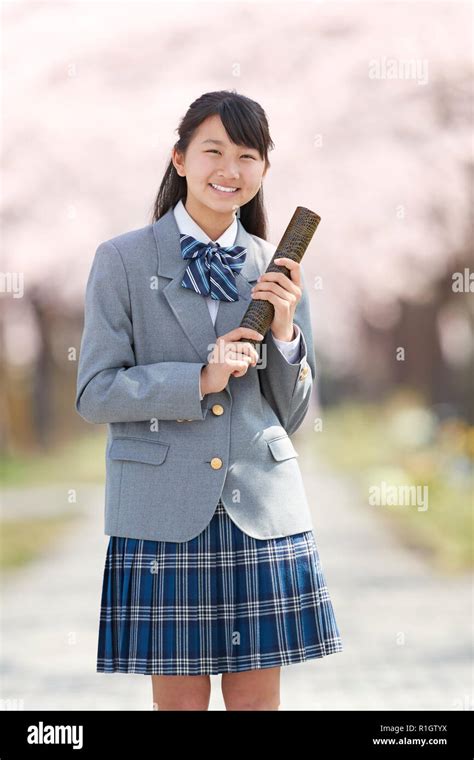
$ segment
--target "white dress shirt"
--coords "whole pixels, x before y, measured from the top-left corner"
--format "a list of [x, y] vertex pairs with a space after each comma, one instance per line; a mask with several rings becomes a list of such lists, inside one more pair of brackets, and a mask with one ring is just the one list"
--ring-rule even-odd
[[[223, 247], [234, 246], [238, 230], [238, 225], [236, 217], [229, 226], [216, 241], [210, 241], [209, 237], [199, 226], [189, 214], [186, 209], [181, 199], [174, 207], [173, 211], [179, 231], [183, 234], [189, 235], [204, 243], [213, 242]], [[298, 325], [294, 324], [296, 336], [292, 341], [287, 341], [277, 340], [270, 331], [271, 337], [277, 347], [288, 362], [292, 364], [298, 363], [298, 359], [300, 355], [300, 330]], [[203, 296], [208, 306], [213, 325], [215, 323], [220, 302], [210, 296]], [[205, 396], [201, 395], [201, 399]]]

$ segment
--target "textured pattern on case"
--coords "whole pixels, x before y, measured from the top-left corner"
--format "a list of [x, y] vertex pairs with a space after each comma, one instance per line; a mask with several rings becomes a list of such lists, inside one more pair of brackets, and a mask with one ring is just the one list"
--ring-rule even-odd
[[[285, 257], [290, 258], [299, 263], [302, 259], [321, 219], [319, 215], [304, 207], [298, 206], [295, 211], [281, 239], [265, 272], [283, 272], [286, 276], [290, 276], [288, 267], [274, 264], [274, 258]], [[270, 302], [258, 299], [251, 301], [242, 319], [240, 326], [256, 330], [265, 336], [273, 319], [274, 313], [274, 306]], [[255, 345], [261, 341], [245, 338], [237, 342], [248, 342]]]

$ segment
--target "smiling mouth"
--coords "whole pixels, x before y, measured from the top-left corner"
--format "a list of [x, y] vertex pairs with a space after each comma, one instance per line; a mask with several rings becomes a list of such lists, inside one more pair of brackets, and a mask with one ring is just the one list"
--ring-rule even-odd
[[215, 192], [220, 194], [221, 196], [226, 195], [232, 195], [236, 193], [240, 188], [224, 188], [226, 187], [224, 186], [219, 185], [216, 183], [209, 183], [209, 185]]

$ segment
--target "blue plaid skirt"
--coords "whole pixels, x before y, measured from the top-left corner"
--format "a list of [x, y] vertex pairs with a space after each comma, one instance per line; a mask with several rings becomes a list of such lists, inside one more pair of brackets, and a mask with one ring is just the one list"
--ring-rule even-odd
[[342, 651], [342, 644], [312, 530], [279, 538], [257, 539], [243, 532], [232, 520], [220, 499], [209, 525], [197, 536], [186, 542], [172, 542], [110, 536], [105, 563], [101, 604], [97, 661], [97, 672], [117, 672], [170, 675], [195, 675], [234, 672], [292, 664]]

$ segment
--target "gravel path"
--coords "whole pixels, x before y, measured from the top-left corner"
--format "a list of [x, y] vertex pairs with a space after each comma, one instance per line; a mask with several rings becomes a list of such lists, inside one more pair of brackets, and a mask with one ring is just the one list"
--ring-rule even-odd
[[[420, 556], [402, 547], [370, 509], [354, 501], [351, 484], [312, 462], [301, 444], [295, 440], [308, 494], [313, 503], [314, 527], [321, 560], [342, 638], [344, 651], [315, 660], [282, 668], [282, 710], [324, 710], [413, 709], [452, 710], [473, 708], [470, 682], [472, 601], [472, 575], [449, 579], [434, 572]], [[80, 489], [77, 503], [82, 515], [75, 528], [47, 556], [10, 576], [3, 582], [2, 663], [2, 708], [18, 705], [19, 709], [152, 710], [151, 677], [138, 674], [97, 674], [95, 668], [101, 582], [108, 537], [103, 533], [103, 488], [91, 486]], [[28, 513], [28, 504], [50, 504], [49, 511], [54, 513], [62, 490], [25, 492], [22, 511]], [[220, 687], [220, 675], [212, 676], [211, 710], [224, 710]], [[11, 514], [18, 508], [18, 494], [4, 497], [4, 513]]]

